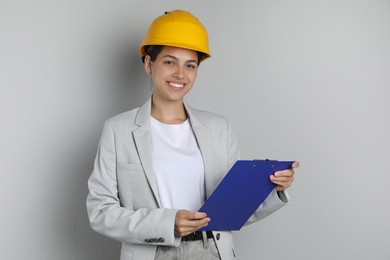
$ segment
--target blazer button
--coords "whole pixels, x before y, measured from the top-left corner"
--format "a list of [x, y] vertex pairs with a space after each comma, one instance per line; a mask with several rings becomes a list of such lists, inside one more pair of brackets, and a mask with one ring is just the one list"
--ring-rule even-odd
[[220, 238], [220, 233], [217, 233], [216, 235], [216, 239], [219, 240]]

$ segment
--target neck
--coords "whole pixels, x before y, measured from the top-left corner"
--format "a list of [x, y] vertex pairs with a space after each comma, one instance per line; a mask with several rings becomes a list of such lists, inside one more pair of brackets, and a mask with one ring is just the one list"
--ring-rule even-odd
[[183, 101], [182, 100], [175, 102], [164, 102], [153, 97], [152, 98], [151, 116], [156, 119], [163, 123], [168, 124], [179, 124], [184, 122], [187, 118], [187, 114], [185, 110]]

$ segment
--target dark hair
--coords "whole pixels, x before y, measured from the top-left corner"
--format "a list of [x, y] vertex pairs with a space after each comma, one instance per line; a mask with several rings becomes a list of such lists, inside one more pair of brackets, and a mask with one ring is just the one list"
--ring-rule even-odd
[[[151, 60], [152, 61], [154, 62], [159, 54], [160, 54], [164, 46], [165, 45], [146, 45], [148, 46], [144, 46], [144, 51], [146, 55], [142, 57], [142, 61], [144, 64], [145, 60], [145, 56], [147, 55], [150, 56]], [[197, 51], [198, 60], [198, 64], [199, 64], [206, 54], [205, 54], [201, 52]]]

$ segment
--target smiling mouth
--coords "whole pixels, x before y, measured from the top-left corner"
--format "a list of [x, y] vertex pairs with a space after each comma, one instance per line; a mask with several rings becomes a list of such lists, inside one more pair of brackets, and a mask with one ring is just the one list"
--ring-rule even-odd
[[174, 88], [177, 89], [182, 89], [183, 88], [185, 84], [180, 83], [168, 82], [168, 84], [169, 86]]

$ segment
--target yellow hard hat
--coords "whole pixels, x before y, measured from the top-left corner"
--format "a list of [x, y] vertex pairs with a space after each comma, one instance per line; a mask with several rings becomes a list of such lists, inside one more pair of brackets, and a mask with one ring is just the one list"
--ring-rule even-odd
[[200, 23], [199, 19], [194, 16], [189, 12], [181, 10], [172, 10], [174, 11], [169, 11], [158, 17], [152, 22], [140, 46], [139, 51], [142, 58], [146, 55], [144, 47], [150, 45], [160, 45], [178, 47], [192, 50], [204, 53], [203, 57], [201, 61], [211, 56], [208, 44], [208, 35], [204, 26]]

